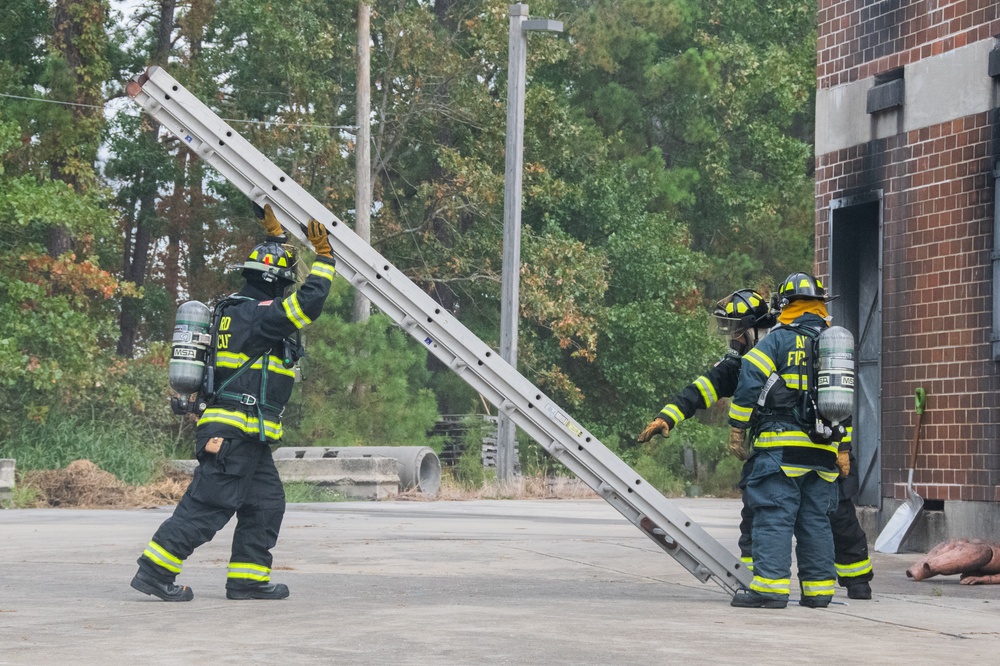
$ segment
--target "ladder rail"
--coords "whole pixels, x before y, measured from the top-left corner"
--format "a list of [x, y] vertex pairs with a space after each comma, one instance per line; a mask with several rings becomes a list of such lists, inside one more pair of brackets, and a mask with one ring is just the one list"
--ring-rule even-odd
[[309, 219], [319, 220], [329, 232], [337, 259], [337, 271], [367, 298], [533, 438], [538, 443], [702, 582], [711, 579], [730, 592], [748, 587], [752, 575], [741, 562], [496, 353], [293, 180], [161, 68], [154, 66], [128, 84], [127, 91], [132, 99], [255, 203], [270, 203], [282, 227], [306, 244], [303, 224]]

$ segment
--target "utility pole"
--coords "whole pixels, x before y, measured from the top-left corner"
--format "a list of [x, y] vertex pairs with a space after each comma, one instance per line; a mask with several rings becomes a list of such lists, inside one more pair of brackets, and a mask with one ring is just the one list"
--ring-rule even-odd
[[[370, 141], [371, 128], [370, 67], [370, 8], [365, 0], [359, 0], [357, 35], [358, 63], [356, 86], [356, 123], [357, 127], [356, 142], [356, 201], [355, 210], [356, 216], [355, 233], [366, 242], [370, 244], [370, 215], [372, 200]], [[355, 293], [353, 322], [366, 322], [370, 316], [370, 301], [358, 289]]]
[[[510, 6], [506, 144], [505, 171], [500, 343], [500, 356], [516, 370], [519, 309], [519, 288], [524, 116], [526, 69], [527, 31], [562, 32], [562, 22], [551, 20], [528, 20], [528, 4], [519, 3]], [[514, 478], [516, 470], [515, 449], [516, 427], [507, 414], [500, 410], [497, 443], [497, 474], [500, 482], [508, 482]]]

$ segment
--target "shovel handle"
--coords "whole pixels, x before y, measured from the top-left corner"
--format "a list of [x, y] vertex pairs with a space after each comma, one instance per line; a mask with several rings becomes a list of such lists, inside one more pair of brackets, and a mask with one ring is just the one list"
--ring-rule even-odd
[[925, 407], [926, 397], [926, 391], [922, 388], [915, 389], [915, 397], [917, 420], [911, 451], [910, 470], [915, 469], [918, 454], [919, 438], [920, 428]]

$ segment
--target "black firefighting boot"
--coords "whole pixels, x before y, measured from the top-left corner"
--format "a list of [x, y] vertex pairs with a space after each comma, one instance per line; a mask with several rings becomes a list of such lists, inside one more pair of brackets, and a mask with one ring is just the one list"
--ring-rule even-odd
[[804, 596], [799, 599], [798, 605], [801, 606], [813, 608], [827, 608], [830, 602], [830, 597], [825, 596], [823, 597], [806, 597]]
[[868, 600], [872, 598], [872, 591], [869, 582], [860, 582], [849, 585], [847, 589], [848, 597], [851, 599], [864, 600]]
[[787, 607], [787, 600], [770, 598], [751, 590], [740, 590], [733, 597], [730, 604], [732, 607], [751, 608], [771, 608], [776, 609]]
[[190, 587], [178, 585], [172, 582], [166, 582], [155, 578], [140, 569], [135, 575], [130, 583], [131, 587], [145, 594], [155, 596], [164, 601], [189, 601], [193, 599], [193, 592]]
[[262, 583], [248, 587], [232, 588], [227, 588], [226, 595], [229, 600], [243, 600], [262, 599], [271, 600], [284, 599], [289, 596], [289, 588], [284, 584]]

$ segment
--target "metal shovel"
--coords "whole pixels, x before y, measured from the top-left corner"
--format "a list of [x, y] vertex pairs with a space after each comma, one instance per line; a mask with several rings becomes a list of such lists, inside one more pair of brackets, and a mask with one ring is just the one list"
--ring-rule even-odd
[[919, 435], [925, 404], [926, 394], [923, 388], [916, 388], [915, 395], [917, 422], [913, 440], [910, 464], [908, 472], [907, 489], [908, 498], [903, 504], [899, 506], [875, 541], [874, 549], [879, 552], [886, 553], [897, 553], [901, 543], [912, 527], [924, 503], [924, 499], [913, 490], [913, 476], [918, 454]]

